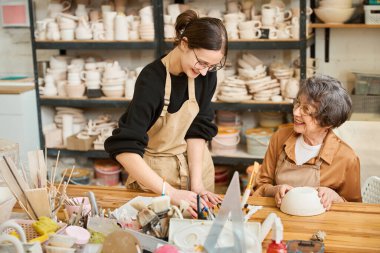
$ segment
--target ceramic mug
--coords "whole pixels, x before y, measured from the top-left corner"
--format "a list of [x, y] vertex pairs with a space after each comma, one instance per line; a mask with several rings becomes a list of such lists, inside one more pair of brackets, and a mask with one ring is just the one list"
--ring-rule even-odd
[[99, 71], [94, 70], [90, 70], [88, 71], [82, 71], [80, 75], [80, 76], [82, 80], [87, 82], [90, 81], [100, 81], [101, 75]]

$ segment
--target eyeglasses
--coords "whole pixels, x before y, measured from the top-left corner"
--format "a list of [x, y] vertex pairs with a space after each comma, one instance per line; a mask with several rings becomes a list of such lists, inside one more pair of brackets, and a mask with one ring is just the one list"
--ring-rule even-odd
[[226, 59], [224, 59], [224, 63], [220, 62], [220, 63], [212, 65], [208, 65], [208, 64], [203, 62], [199, 60], [196, 54], [194, 48], [193, 50], [194, 54], [197, 61], [194, 66], [197, 70], [202, 70], [206, 68], [208, 68], [207, 71], [212, 72], [218, 71], [219, 70], [224, 67], [224, 66]]
[[310, 105], [304, 104], [303, 105], [297, 97], [293, 102], [293, 112], [298, 108], [300, 108], [300, 112], [302, 116], [313, 116], [315, 113], [315, 109]]

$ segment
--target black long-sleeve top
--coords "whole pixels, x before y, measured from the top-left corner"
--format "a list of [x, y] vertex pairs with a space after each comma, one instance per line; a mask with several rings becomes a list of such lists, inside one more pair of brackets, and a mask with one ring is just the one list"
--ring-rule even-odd
[[[126, 111], [121, 117], [119, 121], [119, 127], [114, 130], [112, 136], [105, 141], [105, 149], [114, 159], [116, 155], [125, 152], [137, 153], [142, 157], [149, 140], [147, 133], [150, 128], [160, 116], [164, 105], [164, 99], [166, 75], [166, 69], [160, 59], [158, 59], [147, 65], [141, 72], [137, 79], [133, 98]], [[195, 96], [200, 109], [198, 114], [192, 123], [186, 134], [185, 138], [201, 138], [206, 140], [210, 140], [217, 134], [217, 128], [212, 122], [215, 113], [211, 107], [211, 100], [216, 88], [216, 72], [208, 72], [205, 76], [199, 75], [195, 80]], [[171, 75], [172, 87], [168, 112], [173, 113], [177, 112], [185, 101], [189, 99], [188, 90], [188, 77], [184, 73], [177, 76]]]

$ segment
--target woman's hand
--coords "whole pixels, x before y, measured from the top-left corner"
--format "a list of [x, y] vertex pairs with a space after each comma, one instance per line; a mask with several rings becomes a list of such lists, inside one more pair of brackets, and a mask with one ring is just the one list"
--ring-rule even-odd
[[289, 185], [285, 184], [281, 185], [276, 185], [275, 187], [275, 191], [274, 195], [275, 199], [275, 202], [278, 208], [279, 207], [281, 206], [282, 199], [288, 191], [292, 189], [293, 187]]
[[203, 185], [197, 186], [199, 187], [192, 186], [192, 191], [200, 195], [203, 200], [212, 204], [213, 205], [215, 205], [222, 202], [222, 198], [218, 195], [212, 192], [206, 190]]
[[333, 202], [344, 202], [344, 201], [339, 195], [339, 194], [330, 188], [326, 187], [317, 187], [316, 190], [318, 191], [318, 195], [321, 199], [321, 202], [323, 206], [326, 210], [328, 210], [330, 209]]
[[[189, 205], [188, 209], [187, 210], [193, 217], [197, 217], [197, 211], [196, 213], [197, 207], [197, 193], [190, 191], [172, 188], [166, 193], [170, 196], [172, 204], [179, 206], [181, 205], [181, 201], [186, 201]], [[207, 205], [204, 199], [200, 198], [200, 208], [202, 208]]]

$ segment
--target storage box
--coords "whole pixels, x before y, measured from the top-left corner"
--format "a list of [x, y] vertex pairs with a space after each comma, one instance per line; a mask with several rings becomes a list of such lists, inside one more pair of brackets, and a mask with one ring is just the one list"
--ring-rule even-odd
[[87, 151], [91, 149], [92, 149], [93, 142], [95, 141], [97, 137], [95, 136], [90, 136], [86, 139], [79, 139], [76, 135], [72, 135], [67, 138], [67, 144], [66, 148], [69, 150], [72, 150]]
[[364, 73], [354, 72], [355, 78], [356, 76], [355, 89], [355, 95], [380, 95], [380, 74], [376, 74]]
[[353, 105], [353, 112], [368, 113], [380, 113], [380, 96], [366, 95], [351, 95], [351, 97]]
[[380, 24], [380, 5], [366, 5], [364, 6], [365, 14], [365, 24]]

